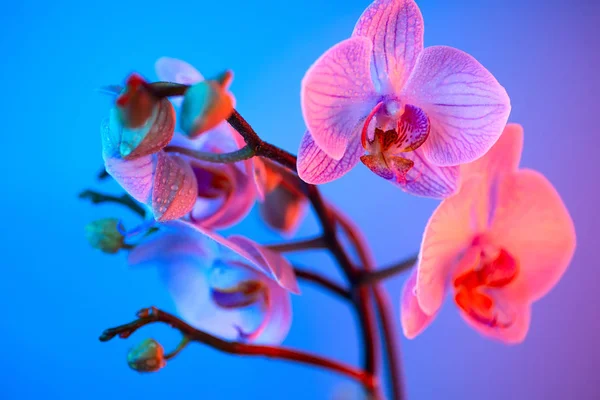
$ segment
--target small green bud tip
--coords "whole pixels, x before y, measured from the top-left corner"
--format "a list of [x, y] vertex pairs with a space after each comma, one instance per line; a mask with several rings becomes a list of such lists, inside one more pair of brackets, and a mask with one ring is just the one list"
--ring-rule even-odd
[[127, 357], [127, 361], [130, 368], [139, 372], [157, 372], [167, 364], [164, 358], [164, 349], [158, 342], [153, 339], [146, 339], [136, 347], [130, 350]]
[[113, 254], [118, 252], [124, 245], [125, 238], [120, 231], [119, 228], [120, 220], [113, 218], [107, 218], [94, 221], [86, 225], [85, 229], [86, 237], [91, 246], [106, 253]]

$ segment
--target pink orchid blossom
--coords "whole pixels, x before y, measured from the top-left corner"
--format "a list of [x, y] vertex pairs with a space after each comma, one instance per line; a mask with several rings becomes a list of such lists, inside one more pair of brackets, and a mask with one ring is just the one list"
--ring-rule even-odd
[[173, 221], [159, 225], [160, 230], [130, 252], [128, 260], [131, 266], [156, 266], [174, 300], [178, 312], [191, 325], [227, 339], [257, 343], [278, 344], [282, 342], [290, 328], [292, 315], [290, 293], [299, 293], [296, 277], [290, 264], [280, 254], [272, 252], [241, 236], [233, 236], [226, 239], [206, 230], [182, 221]]
[[457, 194], [444, 200], [434, 212], [425, 230], [417, 268], [406, 284], [402, 298], [402, 323], [405, 335], [410, 338], [417, 336], [434, 318], [442, 304], [447, 292], [451, 291], [461, 315], [468, 324], [484, 335], [508, 343], [519, 343], [525, 339], [530, 323], [531, 304], [545, 295], [556, 285], [568, 266], [574, 253], [576, 240], [573, 222], [559, 195], [549, 181], [537, 171], [518, 168], [523, 142], [523, 131], [519, 125], [509, 124], [498, 141], [484, 157], [472, 163], [461, 166], [461, 188]]
[[423, 47], [424, 24], [420, 11], [413, 0], [375, 0], [364, 12], [358, 21], [351, 37], [332, 47], [313, 64], [303, 79], [301, 94], [302, 111], [308, 130], [300, 146], [298, 164], [299, 176], [308, 183], [323, 184], [344, 175], [360, 161], [375, 173], [412, 194], [442, 198], [451, 195], [456, 189], [458, 177], [457, 165], [471, 162], [484, 155], [498, 139], [510, 114], [510, 100], [505, 90], [485, 68], [471, 56], [454, 48], [439, 46]]
[[[103, 157], [106, 171], [133, 197], [150, 208], [156, 220], [165, 221], [180, 218], [191, 210], [197, 198], [197, 182], [191, 167], [180, 157], [161, 151], [170, 141], [174, 134], [175, 116], [174, 110], [168, 99], [156, 100], [155, 104], [151, 102], [145, 103], [149, 112], [137, 113], [133, 109], [127, 110], [129, 102], [134, 100], [130, 95], [131, 91], [129, 87], [117, 100], [117, 107], [112, 110], [109, 118], [104, 120], [101, 127]], [[141, 90], [142, 84], [136, 75], [133, 79], [128, 79], [128, 86], [133, 84], [135, 90]], [[123, 117], [137, 122], [128, 127], [123, 125]], [[144, 120], [140, 121], [139, 115], [145, 115]]]
[[263, 220], [269, 227], [287, 237], [292, 236], [305, 216], [308, 205], [308, 201], [305, 195], [301, 190], [299, 185], [300, 181], [297, 175], [269, 160], [253, 157], [254, 176], [260, 203], [259, 210], [261, 216]]

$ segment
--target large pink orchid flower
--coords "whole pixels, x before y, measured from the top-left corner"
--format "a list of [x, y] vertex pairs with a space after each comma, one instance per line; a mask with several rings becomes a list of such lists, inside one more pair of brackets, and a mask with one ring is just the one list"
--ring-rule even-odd
[[156, 266], [162, 279], [172, 296], [179, 314], [191, 325], [226, 339], [257, 343], [280, 344], [287, 334], [291, 325], [292, 315], [290, 293], [300, 293], [293, 269], [283, 257], [260, 246], [245, 237], [232, 236], [227, 239], [183, 221], [173, 221], [159, 225], [160, 231], [138, 245], [130, 252], [128, 260], [131, 266]]
[[510, 113], [510, 102], [506, 91], [488, 71], [470, 55], [454, 48], [439, 46], [423, 47], [424, 26], [421, 12], [413, 0], [376, 0], [367, 8], [358, 21], [350, 38], [335, 45], [319, 58], [307, 72], [302, 83], [301, 99], [303, 116], [308, 128], [300, 146], [298, 162], [299, 175], [305, 182], [320, 184], [340, 178], [361, 160], [370, 170], [412, 194], [440, 198], [447, 197], [455, 191], [458, 178], [457, 165], [470, 162], [484, 155], [500, 136]]
[[[206, 228], [216, 229], [229, 227], [243, 219], [250, 211], [256, 199], [257, 194], [254, 182], [254, 167], [251, 160], [228, 164], [204, 162], [182, 156], [191, 165], [198, 183], [198, 198], [189, 217], [192, 222]], [[223, 153], [235, 151], [245, 145], [243, 138], [225, 121], [214, 128], [193, 139], [188, 138], [182, 134], [176, 134], [171, 144], [186, 147], [191, 149], [214, 153]], [[202, 75], [192, 66], [184, 61], [168, 57], [161, 57], [156, 62], [155, 67], [157, 75], [160, 80], [190, 85], [203, 81]], [[176, 97], [171, 100], [177, 106], [181, 105], [181, 98]]]
[[509, 124], [498, 141], [484, 157], [472, 163], [461, 166], [461, 188], [457, 194], [444, 200], [434, 212], [425, 229], [417, 268], [406, 283], [402, 297], [401, 318], [406, 337], [413, 338], [425, 329], [437, 314], [447, 293], [451, 292], [461, 315], [467, 323], [484, 335], [508, 343], [518, 343], [525, 339], [530, 323], [531, 304], [547, 294], [556, 284], [564, 273], [574, 254], [576, 238], [573, 222], [559, 195], [549, 181], [537, 171], [518, 168], [523, 142], [523, 131], [519, 125]]

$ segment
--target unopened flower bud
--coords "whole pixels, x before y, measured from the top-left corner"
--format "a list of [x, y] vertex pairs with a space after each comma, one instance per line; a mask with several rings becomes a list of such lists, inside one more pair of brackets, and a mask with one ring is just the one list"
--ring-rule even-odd
[[96, 220], [86, 225], [85, 229], [86, 233], [86, 237], [91, 246], [107, 253], [113, 254], [119, 251], [124, 245], [124, 237], [119, 230], [118, 226], [121, 222], [117, 219], [111, 218]]
[[144, 126], [152, 116], [155, 108], [159, 101], [147, 88], [147, 83], [139, 74], [132, 74], [127, 79], [125, 88], [116, 100], [116, 104], [120, 121], [124, 127], [135, 129]]
[[180, 126], [187, 136], [192, 137], [196, 137], [202, 133], [214, 128], [220, 123], [225, 120], [232, 114], [235, 101], [231, 93], [226, 90], [232, 79], [232, 75], [229, 70], [213, 80], [206, 80], [198, 83], [192, 86], [186, 91], [181, 109]]
[[130, 368], [139, 372], [156, 372], [165, 366], [166, 362], [164, 358], [164, 350], [161, 344], [153, 339], [146, 339], [136, 347], [130, 350], [127, 357], [127, 361]]
[[118, 132], [116, 139], [120, 156], [124, 159], [129, 160], [158, 152], [170, 142], [174, 134], [175, 122], [175, 111], [170, 101], [166, 98], [158, 99], [148, 90], [146, 82], [138, 75], [132, 75], [127, 81], [127, 85], [124, 91], [116, 100], [116, 107], [111, 114], [110, 123], [114, 132]]

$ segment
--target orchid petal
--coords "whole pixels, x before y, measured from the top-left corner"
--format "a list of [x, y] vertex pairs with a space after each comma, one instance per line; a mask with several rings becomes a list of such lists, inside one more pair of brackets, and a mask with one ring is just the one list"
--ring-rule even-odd
[[495, 299], [502, 303], [507, 304], [508, 308], [503, 311], [510, 315], [510, 325], [501, 327], [495, 326], [491, 326], [476, 320], [459, 309], [459, 313], [468, 325], [484, 336], [509, 344], [518, 344], [524, 341], [530, 326], [531, 312], [530, 305], [526, 304], [513, 303], [513, 302], [508, 303], [500, 294], [495, 294]]
[[251, 266], [253, 270], [257, 271], [279, 283], [281, 286], [294, 293], [299, 293], [298, 287], [294, 271], [288, 261], [279, 254], [266, 249], [249, 239], [239, 236], [233, 236], [228, 239], [226, 239], [208, 229], [180, 221], [174, 221], [169, 224], [182, 224], [193, 229], [209, 238], [220, 246], [221, 250], [221, 259], [229, 263], [242, 263]]
[[292, 320], [292, 307], [290, 295], [288, 291], [281, 287], [275, 281], [267, 280], [269, 291], [269, 304], [270, 310], [266, 313], [269, 319], [265, 324], [264, 328], [260, 334], [254, 342], [277, 345], [282, 343], [291, 328]]
[[168, 57], [160, 57], [155, 63], [155, 70], [158, 77], [161, 81], [171, 82], [188, 85], [192, 85], [205, 79], [203, 77], [191, 64], [179, 59]]
[[460, 191], [455, 195], [444, 200], [433, 213], [426, 226], [419, 255], [416, 291], [420, 307], [427, 315], [434, 315], [441, 306], [454, 271], [460, 267], [458, 262], [464, 252], [469, 249], [475, 234], [484, 226], [487, 219], [486, 210], [481, 209], [480, 204], [482, 181], [481, 177], [475, 177], [463, 185]]
[[[178, 59], [167, 57], [160, 57], [155, 63], [155, 70], [159, 80], [167, 82], [180, 83], [178, 84], [192, 85], [204, 80], [203, 76], [192, 66], [186, 62]], [[171, 101], [176, 107], [180, 107], [183, 101], [183, 97], [179, 96], [177, 97], [172, 97]]]
[[[424, 156], [421, 149], [410, 152], [402, 153], [401, 157], [413, 162], [413, 166], [405, 174], [405, 180], [390, 181], [406, 192], [414, 195], [435, 198], [445, 198], [450, 196], [456, 192], [459, 178], [459, 171], [458, 167], [443, 167], [437, 166], [428, 161]], [[398, 167], [402, 167], [401, 163]]]
[[154, 174], [157, 159], [157, 155], [149, 155], [128, 161], [121, 159], [119, 154], [120, 134], [119, 126], [112, 120], [106, 119], [102, 122], [101, 129], [103, 156], [106, 171], [135, 199], [140, 202], [146, 204], [150, 201], [152, 193]]
[[251, 210], [255, 202], [255, 188], [253, 178], [240, 171], [234, 166], [228, 164], [232, 178], [231, 184], [232, 188], [230, 193], [228, 193], [221, 206], [222, 212], [216, 212], [210, 217], [205, 219], [203, 223], [205, 227], [220, 228], [224, 228], [232, 226], [245, 218]]
[[298, 154], [297, 166], [299, 177], [304, 181], [311, 184], [322, 184], [327, 183], [342, 177], [354, 167], [359, 162], [360, 156], [365, 152], [357, 138], [353, 139], [349, 144], [343, 156], [338, 160], [331, 157], [316, 144], [310, 132], [307, 131], [302, 140]]
[[282, 256], [278, 253], [267, 249], [248, 239], [242, 236], [231, 236], [227, 239], [251, 256], [262, 272], [271, 277], [282, 287], [295, 294], [299, 294], [300, 291], [294, 271], [290, 263]]
[[290, 188], [286, 184], [281, 184], [266, 195], [264, 202], [259, 209], [261, 216], [267, 225], [286, 236], [292, 235], [295, 231], [305, 215], [308, 203], [304, 195]]
[[128, 264], [133, 267], [140, 267], [157, 266], [172, 261], [174, 256], [191, 258], [204, 267], [208, 268], [213, 262], [217, 254], [217, 247], [215, 243], [196, 230], [188, 228], [189, 225], [178, 221], [173, 221], [159, 225], [160, 229], [158, 233], [153, 234], [134, 247], [128, 254]]
[[485, 154], [497, 140], [505, 126], [510, 112], [510, 100], [505, 90], [488, 70], [470, 55], [454, 48], [439, 46], [425, 48], [420, 55], [414, 70], [402, 91], [404, 98], [408, 103], [416, 105], [424, 110], [430, 118], [431, 130], [429, 137], [422, 147], [425, 156], [432, 162], [441, 166], [456, 165], [473, 161]]
[[397, 92], [404, 85], [414, 67], [418, 56], [423, 49], [424, 22], [420, 11], [414, 0], [376, 0], [363, 12], [354, 29], [353, 36], [361, 36], [368, 37], [373, 42], [372, 61], [373, 74], [382, 83], [392, 85]]
[[152, 192], [152, 208], [154, 216], [157, 221], [166, 221], [181, 218], [192, 210], [198, 196], [198, 185], [193, 171], [191, 167], [185, 160], [180, 157], [162, 152], [157, 153], [157, 161], [154, 180], [154, 186]]
[[480, 174], [489, 176], [488, 181], [492, 181], [501, 174], [517, 171], [520, 160], [523, 146], [523, 128], [517, 124], [508, 124], [499, 139], [485, 155], [477, 160], [470, 163], [461, 165], [460, 170], [462, 180], [466, 180], [473, 175]]
[[409, 339], [412, 339], [419, 335], [433, 320], [435, 316], [431, 316], [423, 312], [419, 305], [415, 292], [415, 289], [417, 277], [417, 272], [415, 268], [403, 288], [401, 302], [401, 323], [404, 335]]
[[576, 244], [576, 236], [573, 222], [559, 194], [549, 181], [540, 173], [530, 170], [521, 170], [507, 176], [498, 183], [497, 204], [489, 231], [494, 245], [506, 250], [519, 262], [520, 272], [515, 282], [505, 288], [512, 291], [512, 297], [523, 298], [528, 301], [534, 301], [544, 296], [554, 287], [566, 270], [573, 256]]
[[312, 134], [315, 142], [327, 155], [336, 160], [340, 160], [345, 153], [351, 139], [359, 133], [360, 129], [357, 129], [367, 116], [372, 108], [377, 104], [378, 100], [370, 75], [369, 65], [372, 48], [372, 42], [367, 38], [358, 36], [343, 41], [328, 50], [310, 67], [302, 81], [301, 100], [303, 116], [308, 129]]

